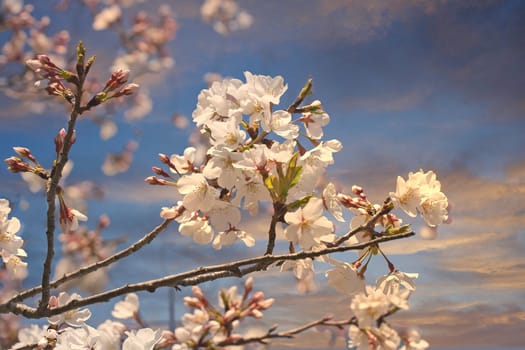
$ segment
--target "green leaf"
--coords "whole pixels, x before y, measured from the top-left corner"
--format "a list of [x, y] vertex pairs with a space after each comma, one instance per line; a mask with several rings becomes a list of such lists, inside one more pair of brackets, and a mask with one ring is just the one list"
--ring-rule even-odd
[[314, 195], [313, 194], [309, 194], [287, 205], [288, 210], [296, 210], [300, 208], [300, 207], [304, 207], [308, 202]]

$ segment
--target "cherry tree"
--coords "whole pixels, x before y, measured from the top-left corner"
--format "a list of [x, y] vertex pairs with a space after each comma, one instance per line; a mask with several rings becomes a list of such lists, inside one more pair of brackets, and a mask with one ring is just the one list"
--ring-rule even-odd
[[[171, 192], [181, 200], [158, 209], [162, 222], [123, 249], [116, 251], [119, 242], [103, 240], [103, 231], [110, 225], [107, 217], [98, 218], [95, 230], [88, 230], [81, 222], [91, 222], [81, 205], [68, 196], [73, 190], [64, 184], [72, 149], [82, 133], [76, 121], [101, 109], [124, 108], [126, 101], [141, 95], [141, 87], [130, 79], [136, 66], [121, 64], [114, 68], [104, 84], [91, 84], [92, 68], [96, 61], [79, 41], [74, 64], [70, 66], [47, 54], [37, 54], [25, 60], [26, 77], [33, 77], [56, 102], [69, 109], [68, 124], [52, 135], [54, 161], [43, 165], [31, 150], [23, 146], [13, 146], [14, 155], [5, 160], [8, 169], [43, 184], [46, 204], [46, 253], [39, 285], [24, 290], [20, 284], [29, 269], [25, 247], [33, 243], [17, 235], [21, 227], [19, 219], [10, 216], [9, 201], [0, 198], [0, 253], [2, 257], [0, 314], [21, 316], [26, 320], [46, 319], [46, 324], [14, 329], [18, 339], [5, 345], [15, 349], [229, 349], [271, 345], [271, 339], [296, 337], [315, 327], [344, 329], [349, 349], [426, 349], [428, 345], [414, 328], [399, 332], [388, 317], [400, 311], [409, 309], [409, 297], [416, 289], [417, 274], [400, 271], [382, 249], [389, 241], [409, 238], [416, 233], [397, 215], [402, 211], [410, 217], [418, 216], [430, 227], [434, 228], [448, 221], [448, 201], [434, 172], [421, 170], [397, 177], [397, 184], [381, 203], [370, 202], [364, 188], [354, 184], [349, 193], [340, 192], [336, 183], [321, 184], [319, 179], [335, 161], [334, 156], [344, 146], [339, 140], [327, 138], [323, 129], [331, 120], [322, 102], [311, 99], [313, 80], [309, 78], [289, 106], [281, 106], [281, 97], [290, 91], [282, 76], [274, 77], [245, 72], [243, 79], [227, 78], [215, 81], [197, 96], [192, 118], [199, 135], [199, 143], [179, 151], [159, 150], [158, 164], [152, 167], [153, 175], [145, 177], [145, 182]], [[217, 251], [239, 243], [246, 251], [246, 257], [208, 266], [196, 266], [188, 271], [133, 283], [124, 280], [121, 286], [110, 289], [102, 284], [82, 295], [61, 290], [82, 280], [87, 286], [104, 279], [108, 268], [142, 249], [173, 224], [181, 235], [191, 237], [196, 245], [212, 245]], [[242, 327], [249, 319], [271, 318], [272, 296], [255, 290], [254, 272], [293, 271], [293, 279], [305, 285], [312, 283], [315, 268], [326, 265], [326, 288], [333, 288], [347, 297], [348, 318], [338, 320], [322, 315], [296, 328], [283, 330], [276, 326], [251, 334]], [[183, 298], [187, 311], [176, 329], [149, 326], [143, 318], [137, 291], [155, 292], [162, 288], [180, 290], [190, 286], [192, 295]], [[202, 8], [203, 18], [222, 34], [249, 26], [251, 18], [232, 1], [206, 1]], [[100, 30], [118, 25], [121, 14], [117, 3], [100, 9], [96, 2], [85, 2], [94, 13], [93, 29]], [[253, 253], [257, 236], [246, 227], [247, 218], [270, 216], [265, 232], [264, 251]], [[207, 296], [199, 286], [203, 283], [235, 276], [241, 283], [217, 291], [217, 299]], [[91, 324], [91, 304], [113, 302], [112, 318], [97, 325]], [[384, 259], [386, 273], [375, 282], [367, 279], [367, 268], [373, 259]], [[70, 267], [60, 269], [55, 259], [57, 237], [61, 242]], [[353, 258], [341, 261], [336, 253], [355, 251]], [[277, 232], [282, 227], [286, 245], [278, 245]], [[131, 51], [125, 55], [134, 55], [135, 43], [128, 38], [124, 41]], [[128, 155], [134, 150], [132, 143], [126, 150]]]

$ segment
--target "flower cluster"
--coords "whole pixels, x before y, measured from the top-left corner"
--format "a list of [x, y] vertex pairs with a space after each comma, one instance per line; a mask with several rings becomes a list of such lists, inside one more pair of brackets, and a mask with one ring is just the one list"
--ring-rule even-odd
[[253, 288], [253, 278], [248, 278], [244, 285], [244, 293], [239, 294], [236, 286], [220, 290], [218, 294], [218, 301], [219, 307], [213, 306], [199, 287], [192, 287], [193, 297], [185, 297], [184, 302], [187, 307], [193, 309], [193, 313], [183, 314], [181, 327], [176, 328], [174, 332], [164, 332], [163, 346], [173, 344], [172, 350], [206, 349], [221, 348], [229, 344], [233, 345], [244, 336], [235, 332], [241, 321], [249, 317], [258, 319], [263, 317], [263, 311], [269, 308], [274, 302], [273, 298], [266, 299], [263, 292], [256, 292], [251, 295]]
[[26, 252], [22, 249], [24, 242], [17, 234], [21, 227], [20, 221], [16, 217], [8, 218], [11, 209], [9, 205], [9, 201], [5, 199], [0, 199], [0, 255], [2, 258], [6, 270], [16, 279], [22, 279], [26, 277], [27, 273], [27, 263], [22, 261], [21, 258], [27, 256]]
[[[172, 175], [154, 166], [155, 173], [167, 179], [149, 177], [146, 181], [151, 184], [173, 184], [183, 197], [181, 205], [187, 210], [177, 220], [180, 224], [179, 231], [184, 235], [192, 236], [195, 241], [203, 244], [213, 241], [216, 249], [230, 244], [237, 238], [243, 240], [247, 246], [252, 246], [255, 240], [238, 227], [241, 219], [241, 208], [253, 216], [257, 215], [261, 203], [278, 203], [284, 211], [287, 203], [295, 203], [296, 213], [289, 213], [281, 219], [289, 224], [287, 235], [291, 241], [299, 243], [306, 249], [333, 239], [333, 225], [322, 214], [322, 200], [313, 198], [307, 202], [325, 168], [334, 162], [332, 154], [342, 149], [338, 140], [321, 141], [322, 133], [321, 126], [327, 125], [328, 117], [318, 101], [300, 109], [292, 106], [286, 110], [273, 110], [287, 89], [282, 77], [269, 77], [245, 72], [246, 83], [236, 79], [226, 79], [213, 83], [211, 87], [202, 91], [199, 96], [197, 106], [192, 115], [194, 121], [210, 144], [205, 162], [198, 159], [197, 148], [188, 147], [182, 155], [175, 154], [170, 157], [160, 153], [161, 162], [168, 166]], [[299, 141], [301, 124], [305, 129], [304, 138], [315, 146], [308, 151]], [[316, 118], [311, 115], [322, 116], [322, 123]], [[300, 114], [298, 118], [292, 120], [292, 114]], [[215, 230], [219, 232], [217, 237], [213, 240]]]
[[379, 279], [375, 288], [371, 286], [366, 286], [366, 290], [355, 295], [351, 301], [350, 308], [355, 318], [355, 323], [350, 325], [348, 332], [349, 341], [348, 345], [358, 350], [396, 350], [403, 342], [402, 350], [417, 349], [427, 349], [428, 343], [420, 338], [416, 330], [411, 330], [410, 335], [400, 336], [396, 330], [390, 327], [386, 320], [387, 316], [401, 309], [406, 310], [409, 308], [408, 303], [408, 298], [410, 294], [415, 288], [413, 278], [417, 277], [417, 274], [408, 274], [398, 271], [393, 272]]
[[[185, 313], [182, 318], [182, 326], [176, 328], [173, 332], [145, 327], [139, 315], [139, 299], [135, 293], [128, 294], [124, 300], [116, 303], [112, 312], [113, 317], [123, 320], [134, 319], [139, 327], [132, 328], [118, 321], [107, 320], [94, 329], [86, 323], [92, 315], [88, 309], [74, 309], [48, 318], [49, 325], [42, 327], [32, 326], [21, 330], [19, 334], [19, 342], [13, 346], [13, 349], [31, 346], [41, 349], [51, 348], [56, 350], [71, 349], [85, 349], [104, 350], [111, 349], [134, 350], [152, 350], [156, 348], [168, 348], [175, 350], [222, 348], [228, 345], [233, 345], [243, 339], [243, 335], [235, 332], [244, 319], [251, 318], [259, 319], [263, 317], [263, 312], [273, 305], [274, 299], [265, 297], [263, 291], [253, 292], [253, 279], [249, 278], [245, 283], [242, 295], [238, 293], [236, 286], [219, 292], [218, 307], [212, 305], [199, 287], [193, 287], [193, 297], [185, 297], [184, 302], [188, 308], [193, 309], [193, 313]], [[63, 292], [57, 297], [52, 296], [48, 308], [60, 307], [81, 298], [78, 294], [70, 294]]]
[[[126, 325], [117, 321], [107, 320], [95, 328], [85, 323], [91, 318], [91, 312], [87, 309], [73, 309], [64, 313], [48, 318], [49, 325], [42, 327], [32, 326], [21, 330], [19, 334], [19, 341], [12, 349], [29, 347], [40, 349], [52, 349], [59, 350], [82, 349], [104, 350], [111, 349], [134, 350], [138, 349], [153, 350], [154, 346], [161, 340], [161, 331], [143, 327], [136, 330], [129, 329]], [[136, 295], [131, 294], [126, 297], [126, 301], [117, 303], [113, 312], [114, 317], [124, 319], [132, 317], [132, 309], [138, 312], [138, 300]], [[62, 306], [81, 298], [78, 294], [70, 294], [63, 292], [58, 297], [52, 296], [49, 303], [49, 309]]]
[[432, 171], [424, 172], [421, 170], [415, 173], [411, 172], [408, 175], [408, 181], [399, 176], [397, 182], [396, 192], [391, 192], [390, 194], [394, 201], [404, 212], [413, 217], [419, 213], [430, 227], [434, 227], [443, 223], [448, 219], [448, 214], [447, 210], [448, 204], [448, 199], [441, 190], [441, 184], [436, 178], [436, 174]]

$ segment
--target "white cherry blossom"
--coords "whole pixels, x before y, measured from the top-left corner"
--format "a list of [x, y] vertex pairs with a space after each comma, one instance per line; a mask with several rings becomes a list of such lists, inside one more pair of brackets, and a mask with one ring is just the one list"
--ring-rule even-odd
[[220, 249], [224, 246], [228, 246], [234, 244], [237, 240], [241, 240], [247, 247], [253, 247], [255, 244], [255, 239], [245, 231], [233, 227], [223, 231], [219, 232], [213, 241], [213, 247], [216, 249]]
[[317, 198], [311, 198], [304, 208], [300, 208], [296, 211], [286, 213], [284, 218], [288, 225], [285, 230], [285, 235], [287, 239], [293, 242], [298, 242], [305, 250], [309, 250], [323, 242], [331, 242], [335, 237], [333, 233], [334, 226], [333, 223], [323, 216], [323, 204], [321, 199]]
[[156, 330], [149, 328], [144, 328], [137, 331], [126, 331], [127, 338], [123, 341], [122, 350], [153, 350], [155, 345], [161, 340], [162, 336], [160, 329]]
[[410, 216], [415, 217], [419, 211], [425, 221], [430, 227], [434, 227], [444, 222], [448, 219], [448, 214], [447, 210], [448, 204], [448, 199], [441, 191], [441, 184], [436, 178], [435, 172], [429, 171], [425, 173], [421, 170], [415, 173], [409, 172], [407, 181], [398, 175], [397, 181], [396, 192], [391, 192], [390, 195], [396, 205], [402, 209], [406, 213]]
[[124, 319], [133, 318], [137, 315], [139, 308], [139, 301], [138, 297], [136, 293], [130, 293], [126, 295], [124, 300], [116, 303], [112, 312], [112, 316], [119, 319]]
[[98, 350], [97, 344], [99, 339], [99, 335], [97, 330], [87, 325], [83, 325], [82, 328], [66, 328], [64, 332], [60, 333], [57, 339], [57, 344], [54, 350], [75, 350], [94, 349]]
[[326, 258], [327, 262], [334, 265], [335, 269], [330, 270], [325, 273], [328, 284], [339, 292], [349, 296], [364, 291], [366, 283], [363, 277], [358, 275], [357, 270], [354, 265], [346, 262], [341, 262], [330, 258]]
[[322, 127], [327, 125], [329, 122], [329, 115], [326, 113], [316, 113], [308, 112], [301, 115], [300, 121], [304, 124], [306, 131], [307, 137], [314, 139], [318, 139], [322, 138], [323, 134]]
[[385, 314], [389, 310], [390, 303], [386, 295], [381, 291], [370, 286], [366, 286], [366, 291], [355, 295], [351, 302], [350, 307], [352, 311], [357, 318], [361, 328], [374, 326], [377, 319]]
[[236, 184], [236, 195], [232, 203], [239, 206], [242, 198], [244, 198], [243, 208], [249, 212], [253, 216], [257, 215], [259, 208], [259, 202], [264, 202], [271, 201], [271, 197], [266, 187], [258, 175], [257, 177], [253, 172], [243, 172], [244, 176], [239, 178]]
[[207, 211], [206, 215], [209, 219], [213, 227], [218, 230], [224, 230], [230, 227], [237, 225], [241, 219], [241, 215], [240, 211], [238, 207], [226, 201], [219, 200], [215, 200], [211, 210]]
[[179, 226], [179, 231], [182, 235], [187, 236], [191, 236], [195, 242], [201, 244], [205, 244], [210, 243], [213, 239], [214, 233], [213, 228], [209, 225], [209, 221], [202, 218], [198, 217], [194, 219], [182, 222]]
[[[66, 323], [71, 326], [76, 327], [83, 326], [87, 320], [91, 317], [91, 312], [87, 309], [72, 309], [61, 314], [49, 317], [48, 320], [50, 324], [56, 325], [60, 325]], [[51, 308], [63, 306], [67, 304], [71, 301], [81, 299], [80, 295], [74, 293], [70, 295], [66, 292], [61, 292], [58, 297], [59, 298], [52, 296], [49, 303]]]
[[299, 134], [299, 127], [291, 122], [292, 117], [290, 113], [283, 110], [279, 110], [272, 113], [269, 118], [262, 120], [261, 125], [264, 131], [271, 131], [280, 136], [286, 139], [296, 139]]
[[185, 174], [192, 171], [194, 167], [195, 158], [196, 152], [196, 148], [192, 147], [188, 147], [184, 150], [184, 154], [182, 155], [173, 154], [170, 158], [171, 163], [175, 166], [176, 171], [170, 167], [170, 171], [174, 173], [178, 172], [180, 174]]
[[209, 185], [207, 179], [201, 173], [193, 173], [193, 174], [182, 176], [177, 183], [178, 189], [181, 194], [185, 195], [182, 202], [185, 208], [191, 211], [199, 210], [206, 211], [211, 209], [214, 203], [214, 199], [218, 196], [218, 190], [210, 186]]
[[325, 209], [329, 211], [338, 221], [343, 222], [345, 221], [342, 215], [342, 208], [337, 198], [337, 192], [334, 184], [329, 182], [323, 191], [322, 196], [323, 202]]
[[211, 156], [203, 170], [203, 175], [209, 179], [217, 179], [219, 186], [228, 189], [232, 189], [238, 179], [242, 174], [241, 170], [235, 167], [234, 164], [238, 161], [242, 159], [242, 154], [237, 152], [233, 152], [222, 146], [217, 147], [213, 147], [208, 151], [208, 155]]

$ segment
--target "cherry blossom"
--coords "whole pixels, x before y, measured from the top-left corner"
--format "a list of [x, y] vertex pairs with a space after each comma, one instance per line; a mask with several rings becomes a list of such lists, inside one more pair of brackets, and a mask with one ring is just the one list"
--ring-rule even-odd
[[245, 231], [238, 229], [234, 227], [231, 227], [226, 230], [219, 232], [213, 241], [213, 247], [216, 249], [220, 249], [224, 246], [228, 246], [234, 244], [237, 240], [241, 240], [247, 247], [253, 247], [255, 244], [255, 240], [250, 234]]
[[182, 156], [175, 154], [170, 157], [170, 160], [174, 167], [174, 169], [170, 168], [172, 172], [180, 174], [185, 174], [189, 172], [192, 172], [195, 166], [194, 164], [195, 160], [196, 149], [193, 147], [189, 147], [184, 150], [184, 154]]
[[335, 237], [332, 232], [334, 228], [333, 223], [329, 221], [326, 217], [322, 216], [323, 210], [322, 211], [323, 205], [322, 200], [318, 198], [312, 198], [304, 208], [299, 208], [296, 212], [287, 212], [284, 218], [288, 225], [285, 230], [285, 235], [287, 239], [293, 242], [298, 242], [306, 250], [310, 250], [311, 248], [324, 242], [331, 242]]
[[352, 264], [335, 260], [330, 258], [326, 261], [335, 266], [335, 269], [329, 270], [325, 273], [328, 284], [339, 292], [348, 295], [353, 295], [357, 293], [365, 291], [365, 281], [363, 277], [358, 274], [356, 267]]
[[[61, 314], [49, 317], [48, 320], [51, 324], [56, 325], [60, 325], [66, 323], [71, 326], [76, 327], [83, 326], [87, 320], [91, 317], [91, 312], [87, 309], [73, 309]], [[63, 306], [69, 303], [70, 301], [80, 299], [80, 295], [74, 293], [70, 295], [66, 292], [61, 292], [58, 297], [52, 296], [49, 302], [49, 306], [50, 308]]]
[[435, 172], [429, 171], [425, 173], [421, 170], [415, 173], [409, 172], [407, 181], [398, 175], [397, 181], [396, 192], [389, 193], [395, 204], [408, 214], [413, 217], [420, 213], [428, 226], [434, 227], [445, 222], [448, 218], [448, 214], [447, 210], [448, 204], [448, 199], [441, 191], [441, 184], [436, 178]]
[[366, 292], [362, 292], [354, 296], [350, 305], [350, 308], [357, 318], [361, 328], [369, 327], [373, 327], [377, 319], [385, 314], [389, 310], [390, 303], [386, 295], [382, 291], [374, 289], [370, 286], [366, 286]]
[[160, 330], [154, 330], [150, 328], [144, 328], [137, 331], [130, 331], [126, 332], [127, 337], [122, 346], [122, 350], [153, 350], [154, 346], [162, 339], [162, 335]]
[[342, 208], [337, 198], [337, 193], [335, 189], [335, 185], [330, 182], [326, 186], [322, 194], [323, 204], [326, 210], [328, 210], [338, 221], [343, 222], [345, 221], [342, 215]]
[[207, 180], [202, 174], [196, 173], [183, 176], [177, 181], [177, 187], [180, 193], [184, 195], [183, 201], [182, 201], [185, 208], [192, 211], [198, 210], [207, 211], [211, 209], [215, 202], [214, 200], [218, 195], [218, 191], [209, 185]]
[[121, 319], [133, 318], [137, 315], [139, 307], [139, 302], [138, 297], [135, 293], [127, 294], [124, 300], [116, 303], [112, 312], [112, 316], [116, 318]]

